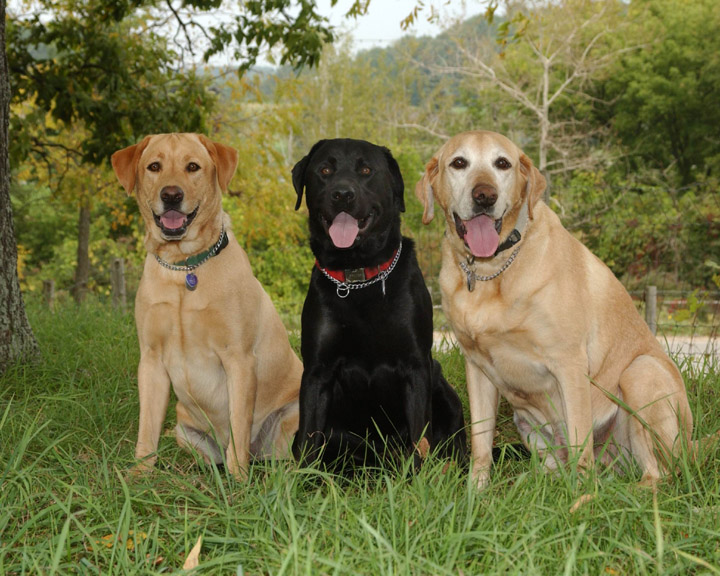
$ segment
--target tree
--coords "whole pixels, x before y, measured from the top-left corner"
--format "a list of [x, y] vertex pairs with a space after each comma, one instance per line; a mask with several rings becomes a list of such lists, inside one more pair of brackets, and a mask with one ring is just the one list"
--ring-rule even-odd
[[[83, 159], [100, 165], [113, 151], [134, 141], [143, 134], [161, 129], [172, 130], [203, 128], [202, 109], [209, 97], [203, 84], [192, 71], [182, 74], [180, 68], [185, 53], [194, 53], [192, 30], [196, 30], [211, 43], [205, 54], [206, 58], [226, 46], [233, 46], [235, 56], [244, 58], [241, 71], [253, 66], [263, 49], [283, 44], [280, 61], [300, 66], [316, 64], [324, 42], [334, 39], [326, 20], [316, 13], [314, 0], [260, 0], [242, 3], [238, 14], [218, 26], [206, 28], [196, 16], [204, 11], [219, 8], [219, 0], [190, 0], [183, 2], [162, 2], [158, 0], [39, 0], [39, 10], [25, 19], [10, 18], [6, 28], [6, 0], [0, 0], [2, 9], [1, 33], [2, 65], [0, 104], [2, 111], [0, 158], [2, 172], [0, 245], [3, 251], [0, 263], [0, 307], [3, 311], [0, 327], [0, 370], [38, 349], [27, 321], [17, 278], [17, 256], [10, 209], [8, 148], [10, 87], [7, 79], [12, 78], [16, 102], [32, 100], [40, 116], [48, 113], [68, 127], [81, 124], [89, 136], [82, 146]], [[38, 116], [19, 118], [13, 127], [17, 157], [28, 154], [33, 144], [22, 129], [23, 122], [38, 121]], [[159, 40], [163, 17], [176, 28], [165, 36], [167, 43], [147, 40]], [[364, 2], [356, 1], [349, 12], [356, 15]], [[168, 54], [164, 49], [172, 41], [179, 52]], [[155, 81], [161, 76], [168, 80], [158, 86]]]
[[717, 103], [720, 90], [720, 66], [717, 61], [720, 50], [720, 37], [717, 33], [720, 23], [720, 4], [713, 0], [686, 2], [679, 0], [640, 0], [630, 4], [631, 13], [643, 13], [643, 18], [637, 19], [634, 34], [650, 39], [647, 49], [628, 54], [615, 66], [606, 86], [614, 100], [612, 123], [624, 144], [634, 157], [633, 167], [643, 166], [662, 171], [664, 180], [669, 174], [677, 185], [686, 188], [698, 179], [720, 169], [720, 140], [717, 136], [717, 129], [720, 124], [720, 108]]
[[8, 62], [5, 53], [5, 14], [6, 4], [5, 0], [0, 0], [0, 69], [0, 273], [0, 357], [0, 374], [4, 372], [13, 361], [26, 359], [36, 355], [38, 347], [26, 316], [17, 273], [17, 250], [14, 237], [14, 230], [10, 200], [9, 126], [9, 115], [10, 89], [8, 67]]
[[466, 36], [452, 36], [457, 49], [455, 60], [430, 66], [435, 72], [467, 79], [472, 85], [468, 92], [480, 108], [485, 100], [479, 94], [491, 90], [515, 109], [519, 108], [526, 120], [520, 128], [516, 123], [512, 131], [516, 140], [528, 140], [537, 150], [538, 168], [546, 174], [565, 172], [590, 167], [598, 161], [596, 129], [600, 128], [583, 121], [589, 114], [583, 107], [598, 105], [592, 86], [601, 78], [619, 55], [637, 47], [623, 45], [620, 30], [625, 24], [623, 3], [613, 0], [564, 0], [537, 5], [532, 2], [505, 2], [505, 20], [498, 26], [495, 39], [486, 35]]

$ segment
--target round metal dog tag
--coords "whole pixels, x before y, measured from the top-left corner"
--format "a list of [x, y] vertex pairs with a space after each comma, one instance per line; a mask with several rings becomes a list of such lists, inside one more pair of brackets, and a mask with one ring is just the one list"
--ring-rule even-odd
[[185, 283], [188, 290], [193, 291], [196, 289], [198, 282], [197, 276], [193, 273], [191, 272], [186, 275]]

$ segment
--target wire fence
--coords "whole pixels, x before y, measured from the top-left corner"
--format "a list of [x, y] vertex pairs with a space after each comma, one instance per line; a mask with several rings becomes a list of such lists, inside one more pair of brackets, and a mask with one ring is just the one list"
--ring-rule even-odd
[[631, 290], [630, 294], [639, 310], [643, 314], [651, 329], [672, 355], [681, 358], [691, 357], [695, 359], [703, 358], [720, 359], [720, 292], [695, 290], [691, 291], [669, 290], [656, 291], [649, 286], [642, 292]]
[[[696, 360], [704, 358], [720, 360], [720, 291], [694, 290], [658, 290], [654, 285], [649, 285], [643, 290], [628, 291], [639, 312], [643, 315], [651, 330], [668, 351], [672, 355], [680, 359], [690, 357]], [[113, 306], [122, 308], [126, 307], [134, 292], [137, 282], [136, 273], [129, 272], [130, 277], [126, 279], [127, 272], [123, 259], [115, 258], [111, 265], [111, 300]], [[436, 348], [442, 348], [448, 345], [454, 345], [454, 339], [442, 313], [440, 290], [428, 281], [436, 312]], [[55, 294], [55, 282], [45, 281], [43, 294], [46, 304], [50, 307], [54, 306]]]
[[[671, 356], [681, 361], [689, 359], [695, 362], [720, 361], [720, 291], [703, 291], [659, 290], [654, 286], [649, 286], [643, 291], [633, 291], [629, 292], [639, 312], [645, 319], [652, 331]], [[437, 350], [444, 350], [457, 344], [449, 326], [443, 318], [439, 294], [434, 294], [436, 321], [435, 346]]]

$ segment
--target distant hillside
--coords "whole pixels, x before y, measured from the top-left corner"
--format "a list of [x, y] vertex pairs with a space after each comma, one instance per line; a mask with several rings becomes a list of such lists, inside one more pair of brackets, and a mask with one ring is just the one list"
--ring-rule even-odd
[[[356, 62], [375, 70], [390, 71], [406, 66], [410, 60], [422, 65], [436, 65], [452, 62], [457, 52], [453, 38], [467, 38], [483, 36], [493, 36], [497, 30], [497, 25], [502, 22], [498, 19], [491, 25], [481, 14], [468, 19], [435, 37], [406, 35], [387, 47], [378, 47], [359, 51], [354, 58]], [[290, 66], [256, 66], [246, 73], [246, 81], [257, 84], [262, 95], [269, 98], [274, 92], [277, 80], [287, 78], [298, 73]], [[215, 88], [219, 94], [229, 97], [229, 92], [222, 79], [237, 72], [212, 67], [209, 72], [217, 78]], [[423, 96], [415, 91], [410, 93], [413, 104], [417, 104]], [[427, 72], [425, 87], [439, 80], [430, 78], [431, 74]], [[447, 76], [443, 81], [447, 83]], [[302, 70], [301, 74], [308, 73]]]

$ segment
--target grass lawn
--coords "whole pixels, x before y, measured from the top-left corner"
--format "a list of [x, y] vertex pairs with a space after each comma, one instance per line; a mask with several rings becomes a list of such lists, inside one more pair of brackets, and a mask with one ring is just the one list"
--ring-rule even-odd
[[[248, 483], [238, 482], [217, 469], [198, 465], [193, 456], [179, 450], [171, 436], [162, 436], [159, 469], [145, 478], [130, 477], [138, 414], [136, 375], [138, 353], [133, 317], [98, 305], [66, 306], [52, 313], [31, 302], [29, 314], [43, 354], [41, 363], [10, 370], [0, 381], [0, 574], [180, 574], [187, 555], [202, 536], [197, 574], [314, 574], [380, 575], [575, 574], [606, 575], [651, 574], [720, 574], [720, 448], [708, 448], [695, 460], [681, 458], [676, 474], [662, 483], [657, 492], [637, 486], [638, 471], [630, 468], [625, 476], [599, 469], [596, 477], [580, 478], [568, 471], [546, 476], [536, 461], [501, 460], [496, 467], [490, 487], [479, 493], [468, 483], [467, 467], [446, 467], [431, 458], [415, 476], [400, 470], [371, 471], [349, 480], [285, 462], [253, 465]], [[683, 367], [696, 424], [696, 438], [720, 429], [720, 367], [712, 364], [701, 369], [689, 364]], [[439, 356], [448, 379], [465, 395], [463, 360], [456, 349]], [[505, 406], [501, 409], [500, 443], [516, 437]], [[594, 497], [572, 512], [573, 503], [588, 493]], [[172, 412], [165, 425], [169, 431], [175, 425]]]

